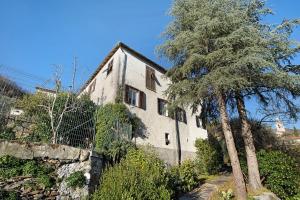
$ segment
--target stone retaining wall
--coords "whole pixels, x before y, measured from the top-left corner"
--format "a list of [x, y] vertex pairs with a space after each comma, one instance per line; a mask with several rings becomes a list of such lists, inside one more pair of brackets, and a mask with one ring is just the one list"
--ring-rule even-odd
[[[57, 177], [61, 181], [56, 183], [56, 186], [49, 191], [44, 190], [34, 191], [24, 191], [23, 184], [27, 181], [34, 181], [27, 177], [16, 177], [11, 180], [7, 180], [0, 182], [0, 188], [6, 190], [16, 190], [24, 196], [28, 197], [23, 199], [82, 199], [92, 193], [99, 182], [100, 175], [104, 166], [103, 156], [91, 151], [76, 148], [63, 145], [46, 144], [36, 143], [28, 143], [16, 141], [10, 141], [0, 140], [0, 156], [8, 155], [27, 160], [38, 160], [52, 166], [55, 170]], [[86, 178], [86, 183], [84, 187], [74, 189], [67, 187], [66, 178], [75, 171], [83, 171]]]

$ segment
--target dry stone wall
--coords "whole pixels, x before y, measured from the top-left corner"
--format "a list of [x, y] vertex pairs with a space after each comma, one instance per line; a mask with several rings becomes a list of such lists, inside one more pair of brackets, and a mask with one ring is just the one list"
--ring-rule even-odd
[[[91, 151], [80, 149], [63, 145], [44, 144], [36, 143], [27, 143], [16, 141], [10, 141], [0, 140], [0, 156], [10, 155], [25, 160], [36, 160], [40, 163], [43, 163], [54, 168], [57, 180], [56, 184], [51, 189], [37, 189], [25, 187], [27, 183], [35, 181], [35, 178], [23, 176], [13, 178], [6, 180], [0, 180], [0, 189], [7, 191], [16, 191], [21, 195], [22, 199], [59, 199], [63, 200], [68, 199], [83, 199], [92, 193], [99, 182], [99, 178], [104, 165], [103, 157], [102, 156]], [[68, 187], [66, 179], [73, 173], [77, 171], [82, 171], [86, 179], [86, 184], [82, 187], [72, 188]]]

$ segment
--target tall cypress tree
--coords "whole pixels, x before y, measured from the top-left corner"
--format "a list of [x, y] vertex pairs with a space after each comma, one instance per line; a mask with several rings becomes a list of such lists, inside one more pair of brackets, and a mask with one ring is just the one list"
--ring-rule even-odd
[[[218, 107], [222, 126], [230, 158], [236, 185], [238, 199], [246, 199], [246, 190], [230, 126], [226, 105], [227, 99], [235, 95], [243, 128], [242, 134], [245, 142], [248, 163], [251, 169], [249, 172], [250, 182], [255, 189], [261, 186], [252, 135], [245, 110], [243, 95], [255, 91], [272, 91], [284, 87], [297, 92], [295, 85], [299, 87], [299, 76], [292, 75], [291, 71], [297, 71], [295, 66], [283, 66], [283, 63], [295, 53], [297, 48], [287, 48], [290, 44], [286, 36], [289, 32], [287, 28], [273, 28], [261, 23], [261, 17], [269, 13], [270, 9], [265, 9], [262, 1], [258, 0], [182, 0], [176, 0], [172, 7], [170, 14], [174, 19], [165, 32], [166, 42], [159, 47], [160, 53], [172, 61], [174, 65], [172, 69], [168, 71], [167, 75], [173, 81], [166, 92], [170, 99], [175, 99], [173, 105], [189, 105], [196, 106], [201, 100], [214, 99], [218, 102]], [[257, 96], [263, 92], [257, 92]]]

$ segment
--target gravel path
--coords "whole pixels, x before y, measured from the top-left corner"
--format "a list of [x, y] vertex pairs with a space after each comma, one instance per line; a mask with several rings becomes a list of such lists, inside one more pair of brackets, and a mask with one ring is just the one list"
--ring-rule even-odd
[[206, 181], [206, 182], [199, 187], [188, 193], [180, 197], [179, 200], [209, 200], [214, 191], [218, 190], [218, 186], [222, 185], [226, 182], [230, 180], [231, 176], [219, 176], [214, 179]]

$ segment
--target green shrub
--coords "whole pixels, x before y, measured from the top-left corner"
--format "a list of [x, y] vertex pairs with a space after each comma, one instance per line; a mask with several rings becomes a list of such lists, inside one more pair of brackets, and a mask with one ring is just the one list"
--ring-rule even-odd
[[97, 113], [96, 134], [95, 141], [96, 150], [104, 154], [107, 158], [113, 162], [119, 161], [127, 152], [129, 148], [133, 147], [132, 143], [130, 142], [132, 138], [132, 133], [129, 129], [126, 133], [121, 133], [124, 135], [117, 135], [113, 129], [114, 126], [117, 121], [122, 125], [126, 125], [131, 126], [133, 131], [137, 129], [141, 123], [139, 119], [130, 113], [126, 106], [123, 104], [106, 104], [98, 109]]
[[257, 157], [258, 158], [260, 174], [263, 178], [265, 186], [281, 198], [284, 199], [295, 195], [299, 192], [300, 186], [300, 175], [298, 170], [299, 168], [296, 163], [294, 159], [286, 154], [279, 151], [268, 151], [262, 150], [258, 152]]
[[168, 185], [168, 181], [167, 172], [165, 167], [162, 161], [157, 158], [155, 154], [148, 152], [147, 153], [142, 150], [135, 150], [131, 149], [125, 157], [121, 161], [121, 162], [105, 170], [101, 179], [100, 188], [95, 192], [93, 196], [93, 200], [105, 200], [109, 199], [112, 200], [127, 199], [142, 200], [171, 199], [172, 192]]
[[195, 144], [197, 151], [197, 159], [196, 157], [197, 166], [199, 173], [204, 174], [215, 174], [220, 171], [221, 168], [223, 164], [223, 156], [221, 147], [219, 146], [217, 142], [213, 142], [206, 139], [206, 140], [201, 139], [197, 139]]
[[4, 156], [0, 157], [0, 177], [3, 178], [10, 178], [16, 176], [18, 176], [22, 174], [22, 166], [24, 162], [21, 160], [11, 156], [5, 155], [7, 156]]
[[86, 181], [86, 177], [84, 175], [83, 171], [78, 171], [76, 172], [75, 172], [71, 174], [70, 175], [66, 180], [67, 184], [68, 187], [77, 188], [77, 187], [81, 188], [85, 185]]
[[175, 191], [176, 195], [190, 191], [196, 186], [198, 185], [199, 181], [195, 167], [195, 162], [194, 162], [190, 160], [186, 160], [179, 166], [172, 167], [169, 172], [169, 177], [170, 185]]
[[3, 200], [16, 200], [21, 199], [18, 194], [17, 192], [11, 191], [5, 191], [1, 189], [0, 190], [0, 199]]
[[43, 188], [50, 188], [54, 185], [54, 181], [49, 175], [45, 175], [46, 174], [42, 175], [39, 175], [37, 178], [37, 183]]
[[[1, 157], [0, 158], [0, 178], [6, 178], [4, 179], [11, 178], [16, 176], [25, 175], [25, 176], [29, 175], [33, 177], [37, 178], [38, 182], [42, 183], [45, 187], [51, 187], [50, 184], [51, 180], [53, 183], [53, 181], [49, 175], [53, 170], [52, 168], [33, 160], [24, 160], [20, 159], [10, 156], [3, 156]], [[47, 184], [47, 179], [43, 176], [47, 176], [49, 180]]]
[[12, 128], [6, 128], [0, 132], [0, 139], [9, 140], [15, 140], [16, 138], [15, 134]]

